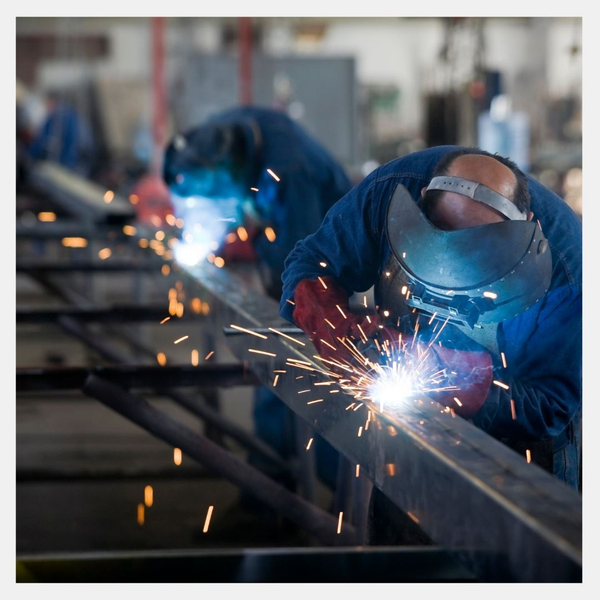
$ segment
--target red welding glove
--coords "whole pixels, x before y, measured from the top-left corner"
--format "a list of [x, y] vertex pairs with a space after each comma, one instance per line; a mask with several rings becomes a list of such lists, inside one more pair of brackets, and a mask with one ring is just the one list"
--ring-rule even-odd
[[434, 391], [428, 393], [429, 397], [445, 406], [452, 408], [456, 413], [466, 418], [470, 418], [478, 412], [485, 402], [493, 380], [493, 365], [491, 356], [487, 351], [459, 350], [449, 349], [433, 344], [430, 349], [440, 369], [446, 369], [440, 387], [448, 387], [459, 388], [436, 392]]
[[293, 318], [296, 324], [309, 335], [319, 354], [322, 358], [344, 364], [352, 364], [356, 358], [348, 348], [340, 341], [349, 338], [354, 344], [362, 339], [371, 337], [379, 328], [380, 320], [376, 314], [363, 317], [351, 312], [348, 303], [348, 294], [330, 277], [324, 277], [314, 280], [304, 279], [297, 284], [294, 294], [295, 307], [293, 314]]

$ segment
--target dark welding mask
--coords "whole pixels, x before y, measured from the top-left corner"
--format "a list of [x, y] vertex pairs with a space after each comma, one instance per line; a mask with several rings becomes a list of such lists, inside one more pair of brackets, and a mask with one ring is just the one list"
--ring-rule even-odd
[[548, 289], [551, 281], [552, 259], [549, 244], [538, 224], [530, 221], [509, 199], [478, 183], [455, 177], [434, 177], [427, 189], [456, 192], [491, 206], [505, 216], [508, 220], [465, 229], [449, 231], [436, 228], [427, 218], [404, 186], [397, 185], [390, 202], [387, 213], [386, 233], [394, 257], [400, 267], [397, 293], [403, 295], [409, 307], [456, 325], [473, 328], [515, 317], [539, 301]]

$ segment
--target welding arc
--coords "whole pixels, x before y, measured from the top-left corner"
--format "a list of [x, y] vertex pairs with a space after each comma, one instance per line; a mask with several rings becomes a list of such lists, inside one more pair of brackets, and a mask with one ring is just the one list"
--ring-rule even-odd
[[337, 534], [337, 518], [276, 483], [267, 476], [201, 435], [194, 432], [148, 402], [91, 373], [83, 385], [82, 392], [98, 400], [170, 445], [181, 449], [183, 453], [245, 490], [313, 535], [321, 542], [327, 545], [354, 545], [356, 541], [356, 529], [346, 524], [341, 534]]

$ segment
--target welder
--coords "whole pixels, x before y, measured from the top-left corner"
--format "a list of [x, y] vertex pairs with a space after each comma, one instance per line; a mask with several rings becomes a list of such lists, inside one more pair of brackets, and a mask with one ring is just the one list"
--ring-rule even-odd
[[[325, 148], [297, 123], [281, 111], [258, 107], [238, 107], [214, 115], [201, 125], [173, 138], [166, 151], [164, 165], [164, 178], [171, 191], [174, 205], [184, 207], [183, 218], [187, 226], [202, 220], [204, 215], [220, 216], [219, 224], [228, 222], [231, 234], [244, 225], [244, 239], [222, 244], [216, 253], [228, 262], [232, 259], [256, 260], [263, 286], [269, 296], [279, 301], [282, 289], [281, 277], [285, 259], [296, 243], [317, 229], [329, 208], [353, 187], [343, 168]], [[254, 411], [256, 433], [286, 457], [294, 453], [293, 415], [282, 401], [265, 388], [259, 388], [255, 396]], [[331, 485], [335, 482], [338, 454], [327, 442], [317, 436], [315, 447], [320, 478]], [[227, 231], [223, 228], [218, 233], [225, 240]]]
[[[280, 313], [308, 333], [321, 356], [338, 362], [350, 358], [338, 340], [400, 334], [432, 340], [436, 326], [446, 323], [434, 353], [441, 369], [449, 365], [459, 391], [432, 392], [428, 395], [525, 456], [528, 449], [532, 460], [574, 489], [580, 489], [581, 431], [582, 296], [581, 225], [576, 215], [561, 198], [524, 173], [510, 159], [475, 148], [441, 146], [409, 154], [377, 168], [345, 196], [328, 213], [319, 230], [298, 243], [287, 259]], [[431, 543], [425, 534], [378, 490], [374, 487], [370, 507], [370, 544]], [[374, 287], [376, 313], [368, 317], [350, 309], [349, 296]], [[460, 406], [453, 399], [460, 394]]]

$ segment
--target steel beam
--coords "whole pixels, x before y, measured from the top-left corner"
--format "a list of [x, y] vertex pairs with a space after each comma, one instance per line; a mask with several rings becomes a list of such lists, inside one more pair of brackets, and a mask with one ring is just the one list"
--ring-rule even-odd
[[[313, 383], [326, 380], [314, 348], [306, 336], [295, 336], [305, 347], [277, 335], [268, 335], [266, 340], [249, 335], [231, 335], [226, 338], [231, 350], [256, 373], [259, 379], [338, 450], [396, 504], [406, 512], [410, 512], [432, 539], [450, 550], [456, 550], [464, 564], [484, 581], [517, 581], [521, 582], [582, 581], [582, 522], [581, 495], [467, 421], [442, 411], [440, 405], [424, 397], [420, 405], [408, 406], [398, 413], [380, 412], [376, 406], [369, 405], [375, 419], [366, 431], [367, 409], [347, 410], [353, 399], [341, 393], [329, 395]], [[225, 269], [217, 269], [208, 263], [187, 269], [198, 289], [209, 295], [213, 322], [229, 328], [231, 323], [247, 328], [289, 327], [289, 323], [279, 317], [277, 303], [251, 290]], [[310, 370], [288, 366], [287, 358], [302, 359]], [[278, 379], [274, 387], [274, 370], [285, 370]], [[270, 356], [249, 352], [250, 348], [276, 355]], [[311, 404], [306, 401], [321, 398], [325, 401]], [[313, 393], [299, 395], [309, 386]]]
[[[26, 307], [18, 308], [16, 312], [16, 323], [54, 323], [62, 317], [69, 317], [74, 318], [81, 322], [138, 322], [153, 321], [158, 325], [162, 320], [170, 316], [165, 305], [146, 306], [142, 305], [127, 305], [123, 304], [102, 308], [84, 308], [71, 306], [54, 308], [38, 308]], [[177, 321], [198, 321], [203, 317], [187, 312], [180, 317], [170, 317]]]
[[132, 205], [116, 193], [108, 203], [105, 199], [105, 195], [108, 190], [95, 183], [85, 179], [70, 170], [50, 161], [39, 161], [32, 164], [28, 177], [29, 183], [47, 194], [67, 212], [83, 222], [118, 224], [127, 222], [135, 218], [135, 211]]
[[[476, 579], [456, 562], [449, 553], [433, 547], [367, 548], [306, 548], [247, 549], [221, 550], [210, 549], [179, 551], [96, 552], [72, 554], [17, 555], [16, 583], [288, 583], [474, 583]], [[210, 540], [210, 529], [206, 538]]]
[[16, 368], [16, 389], [18, 393], [24, 392], [80, 389], [88, 376], [93, 373], [124, 388], [157, 389], [163, 390], [180, 387], [209, 388], [217, 387], [222, 388], [241, 386], [255, 386], [260, 383], [254, 374], [246, 370], [239, 364], [222, 364], [195, 366], [188, 365], [156, 367], [152, 366], [127, 364], [119, 366], [71, 367], [39, 368]]
[[164, 264], [169, 264], [169, 261], [159, 260], [138, 260], [134, 259], [126, 260], [122, 259], [98, 261], [65, 261], [61, 262], [45, 260], [19, 259], [16, 264], [16, 272], [66, 273], [79, 271], [92, 272], [100, 272], [159, 271]]

